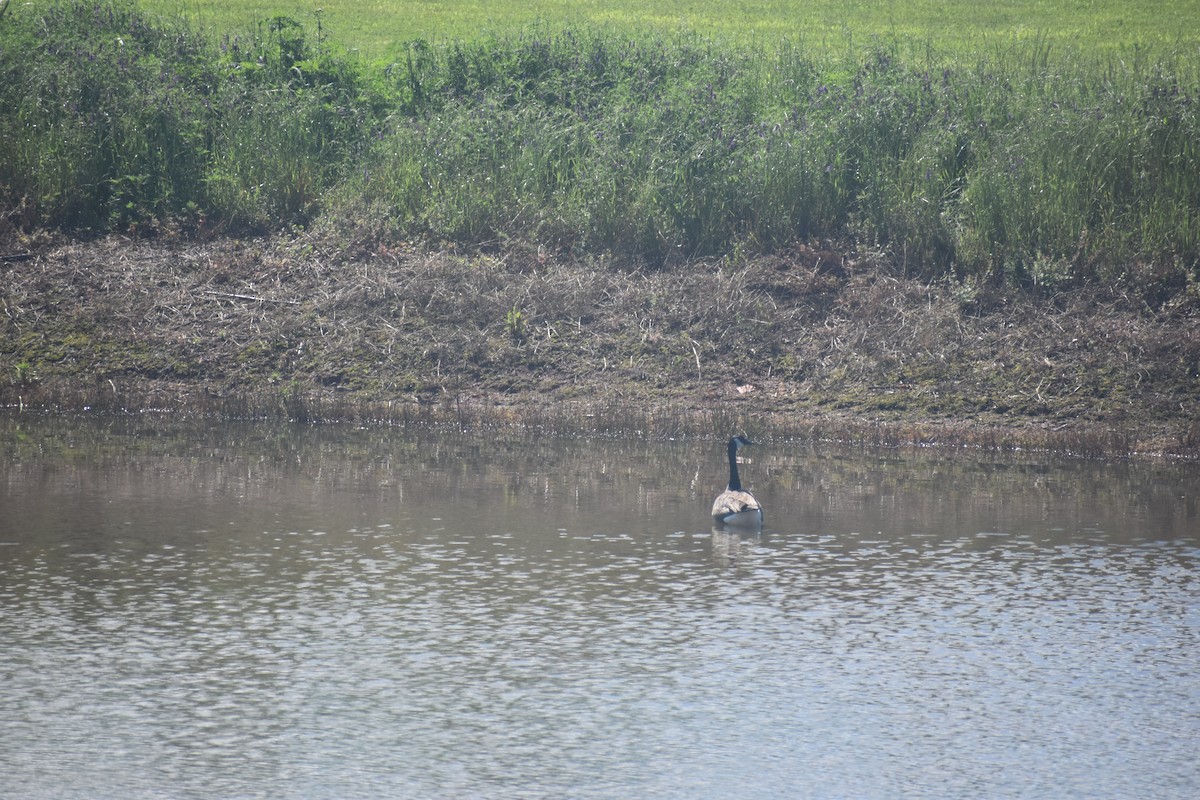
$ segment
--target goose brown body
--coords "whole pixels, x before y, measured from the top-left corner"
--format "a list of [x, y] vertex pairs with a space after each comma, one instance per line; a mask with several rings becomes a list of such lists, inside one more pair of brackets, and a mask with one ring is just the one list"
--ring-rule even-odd
[[717, 496], [712, 507], [712, 517], [715, 523], [730, 526], [761, 526], [763, 518], [763, 512], [761, 506], [751, 493], [742, 489], [737, 464], [737, 452], [740, 448], [754, 443], [740, 436], [735, 436], [728, 442], [728, 454], [730, 474], [727, 488]]

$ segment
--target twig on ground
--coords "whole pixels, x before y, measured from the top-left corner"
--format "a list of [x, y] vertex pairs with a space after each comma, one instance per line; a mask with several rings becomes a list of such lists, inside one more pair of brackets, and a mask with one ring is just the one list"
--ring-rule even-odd
[[267, 302], [294, 305], [298, 305], [299, 301], [288, 299], [283, 299], [269, 298], [236, 293], [231, 293], [212, 290], [201, 290], [202, 294], [226, 298], [260, 302]]

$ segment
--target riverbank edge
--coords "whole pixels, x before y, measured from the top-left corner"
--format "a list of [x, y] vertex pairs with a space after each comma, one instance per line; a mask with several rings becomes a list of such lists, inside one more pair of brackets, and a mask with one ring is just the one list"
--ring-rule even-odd
[[736, 430], [769, 440], [829, 441], [866, 446], [1045, 452], [1097, 458], [1200, 458], [1198, 314], [1195, 301], [1154, 309], [1111, 288], [1091, 287], [1050, 297], [978, 284], [932, 284], [895, 275], [884, 255], [820, 242], [770, 256], [684, 263], [654, 268], [544, 252], [531, 244], [462, 253], [376, 242], [347, 245], [304, 234], [257, 239], [46, 240], [10, 250], [3, 261], [4, 344], [0, 349], [0, 404], [10, 413], [161, 414], [367, 424], [448, 426], [469, 431], [521, 429], [568, 436], [723, 437]]

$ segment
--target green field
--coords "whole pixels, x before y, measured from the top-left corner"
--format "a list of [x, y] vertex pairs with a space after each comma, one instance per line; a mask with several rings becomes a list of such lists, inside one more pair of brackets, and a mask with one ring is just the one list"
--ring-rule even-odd
[[335, 41], [374, 60], [395, 59], [409, 40], [475, 39], [482, 35], [508, 34], [539, 24], [555, 28], [599, 25], [638, 32], [686, 30], [721, 39], [772, 45], [784, 37], [802, 41], [809, 47], [839, 49], [875, 37], [902, 40], [914, 46], [963, 51], [1040, 37], [1067, 46], [1101, 50], [1119, 50], [1137, 47], [1195, 52], [1200, 44], [1200, 4], [1193, 0], [1058, 0], [1010, 0], [1001, 4], [973, 0], [763, 0], [757, 3], [665, 0], [650, 5], [640, 0], [497, 0], [446, 0], [442, 2], [363, 0], [299, 0], [292, 2], [221, 0], [142, 0], [142, 7], [157, 14], [182, 15], [213, 31], [236, 31], [273, 16], [286, 15], [314, 27], [319, 13], [322, 26]]

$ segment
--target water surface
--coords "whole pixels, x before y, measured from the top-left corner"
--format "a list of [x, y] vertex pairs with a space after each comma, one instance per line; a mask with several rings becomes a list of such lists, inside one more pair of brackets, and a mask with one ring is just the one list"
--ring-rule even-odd
[[1196, 797], [1200, 791], [1195, 745], [1200, 739], [1200, 476], [1194, 466], [1114, 464], [942, 453], [862, 452], [778, 443], [752, 449], [742, 476], [768, 510], [760, 535], [713, 531], [706, 511], [725, 478], [721, 443], [570, 441], [340, 427], [216, 426], [149, 420], [23, 420], [0, 422], [0, 794], [6, 798], [595, 798]]

